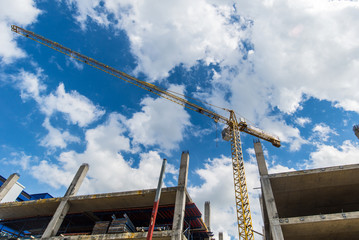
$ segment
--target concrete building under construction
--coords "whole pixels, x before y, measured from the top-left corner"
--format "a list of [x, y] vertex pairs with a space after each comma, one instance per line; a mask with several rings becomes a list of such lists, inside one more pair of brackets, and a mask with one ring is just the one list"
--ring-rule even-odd
[[[66, 239], [70, 240], [83, 239], [146, 239], [151, 217], [153, 203], [156, 193], [156, 189], [76, 196], [78, 190], [89, 168], [88, 164], [82, 164], [63, 198], [50, 198], [28, 201], [0, 203], [0, 228], [4, 230], [1, 239], [8, 239], [12, 237], [22, 239]], [[180, 170], [177, 187], [163, 188], [158, 210], [153, 238], [161, 240], [170, 239], [189, 239], [198, 240], [211, 238], [212, 234], [203, 220], [201, 213], [187, 192], [187, 181], [189, 156], [187, 152], [183, 152], [181, 159]], [[0, 189], [0, 197], [7, 194], [19, 177], [15, 173], [4, 182]], [[205, 217], [209, 219], [208, 212]]]
[[265, 240], [337, 240], [348, 240], [359, 239], [359, 164], [290, 172], [274, 174], [268, 174], [266, 165], [260, 141], [254, 144], [260, 176], [261, 188], [262, 192], [261, 197], [261, 203], [264, 226]]
[[[264, 225], [263, 230], [263, 240], [325, 240], [329, 239], [348, 240], [359, 239], [359, 164], [282, 173], [269, 174], [266, 165], [260, 142], [256, 142], [254, 146], [260, 175], [262, 213]], [[156, 189], [77, 196], [75, 196], [88, 169], [88, 165], [84, 164], [80, 168], [64, 197], [54, 198], [47, 194], [33, 195], [25, 194], [17, 202], [0, 203], [0, 230], [4, 234], [0, 239], [8, 239], [12, 237], [23, 239], [37, 238], [57, 240], [64, 239], [72, 240], [89, 239], [93, 240], [102, 239], [145, 239], [147, 236]], [[188, 193], [186, 188], [187, 182], [189, 154], [184, 152], [181, 158], [181, 164], [177, 187], [163, 188], [158, 211], [153, 239], [163, 240], [168, 239], [182, 239], [205, 240], [210, 239], [214, 236], [210, 231], [210, 202], [205, 203], [204, 222], [200, 212]], [[0, 201], [8, 194], [17, 181], [18, 175], [14, 174], [3, 183], [0, 189]], [[219, 233], [219, 239], [223, 239], [223, 234]]]

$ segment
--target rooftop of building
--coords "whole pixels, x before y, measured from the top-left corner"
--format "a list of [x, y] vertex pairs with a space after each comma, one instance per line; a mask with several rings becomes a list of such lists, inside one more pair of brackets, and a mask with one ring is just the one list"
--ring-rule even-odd
[[[48, 193], [44, 193], [30, 194], [23, 190], [19, 195], [16, 200], [17, 201], [25, 201], [36, 200], [40, 199], [53, 198], [53, 196], [52, 195]], [[6, 178], [1, 175], [0, 176], [0, 188], [2, 185], [6, 180]]]

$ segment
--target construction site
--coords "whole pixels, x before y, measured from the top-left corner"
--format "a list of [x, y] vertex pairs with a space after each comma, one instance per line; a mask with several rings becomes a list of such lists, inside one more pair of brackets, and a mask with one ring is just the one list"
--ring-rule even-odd
[[[16, 194], [18, 174], [14, 174], [2, 183], [0, 196], [4, 199], [12, 195], [17, 201], [4, 202], [0, 204], [1, 228], [2, 235], [1, 239], [17, 238], [26, 239], [34, 238], [67, 239], [145, 239], [149, 230], [151, 216], [156, 193], [156, 189], [78, 196], [76, 194], [89, 168], [88, 164], [83, 164], [79, 169], [63, 198], [53, 198], [50, 194], [30, 195], [22, 191], [20, 195], [27, 196], [29, 199], [18, 199], [19, 190]], [[161, 196], [156, 209], [155, 225], [152, 223], [153, 239], [170, 239], [176, 235], [175, 239], [210, 239], [213, 235], [209, 229], [209, 207], [206, 214], [207, 223], [202, 220], [202, 215], [187, 192], [187, 182], [189, 154], [184, 152], [181, 158], [181, 166], [178, 181], [178, 187], [161, 188]], [[33, 198], [42, 198], [36, 200]]]
[[[156, 194], [156, 189], [77, 196], [76, 194], [85, 176], [89, 166], [85, 163], [79, 169], [65, 195], [60, 198], [54, 198], [47, 193], [30, 195], [23, 191], [17, 182], [19, 175], [13, 174], [7, 180], [1, 178], [0, 198], [11, 202], [2, 201], [0, 205], [0, 219], [1, 239], [72, 239], [146, 239], [148, 235], [153, 205]], [[268, 174], [267, 168], [260, 141], [254, 143], [261, 184], [261, 202], [263, 222], [263, 235], [255, 239], [272, 240], [283, 239], [287, 240], [314, 239], [318, 240], [331, 239], [356, 239], [359, 234], [359, 197], [358, 186], [359, 164], [273, 174]], [[204, 216], [199, 210], [187, 191], [187, 181], [189, 158], [189, 153], [183, 152], [181, 159], [181, 163], [177, 187], [163, 188], [158, 207], [157, 217], [153, 226], [153, 239], [223, 239], [223, 235], [214, 236], [210, 229], [210, 204], [206, 201]]]
[[[238, 228], [239, 239], [290, 240], [359, 239], [359, 194], [357, 188], [359, 181], [359, 164], [288, 172], [269, 175], [260, 140], [269, 142], [275, 147], [282, 146], [279, 138], [247, 123], [243, 118], [237, 118], [233, 110], [226, 109], [230, 117], [223, 116], [204, 107], [189, 101], [174, 93], [133, 77], [98, 61], [74, 51], [46, 38], [12, 24], [12, 31], [114, 76], [198, 113], [224, 125], [222, 138], [230, 143], [233, 171], [235, 206], [237, 217], [236, 221]], [[15, 173], [6, 178], [0, 176], [0, 239], [66, 239], [70, 240], [99, 239], [153, 239], [192, 240], [223, 239], [223, 232], [215, 236], [211, 230], [211, 218], [217, 218], [210, 214], [210, 198], [206, 202], [202, 213], [187, 191], [187, 182], [189, 167], [189, 152], [183, 151], [180, 162], [177, 186], [162, 188], [163, 178], [167, 162], [164, 158], [157, 189], [150, 189], [87, 195], [76, 195], [90, 166], [85, 163], [81, 165], [63, 197], [53, 197], [47, 193], [27, 194], [18, 180], [20, 176]], [[254, 147], [260, 178], [260, 200], [263, 222], [263, 232], [253, 230], [240, 136], [240, 131], [255, 137]], [[357, 134], [359, 128], [355, 126], [353, 130]]]

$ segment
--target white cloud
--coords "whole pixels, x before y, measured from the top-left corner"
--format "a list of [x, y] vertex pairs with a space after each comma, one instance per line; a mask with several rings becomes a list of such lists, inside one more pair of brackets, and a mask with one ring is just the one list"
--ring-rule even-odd
[[[42, 174], [34, 173], [34, 177], [53, 186], [67, 186], [69, 181], [62, 182], [58, 179], [50, 178], [52, 171], [60, 174], [64, 173], [64, 176], [72, 176], [82, 163], [88, 163], [90, 167], [88, 174], [88, 178], [83, 184], [81, 188], [81, 193], [89, 193], [110, 192], [131, 190], [149, 188], [156, 188], [162, 161], [159, 153], [152, 151], [141, 153], [138, 161], [138, 165], [134, 166], [132, 159], [124, 159], [123, 154], [132, 151], [130, 143], [130, 139], [124, 136], [126, 129], [124, 123], [126, 120], [122, 115], [116, 114], [111, 114], [105, 123], [94, 128], [86, 131], [86, 148], [84, 152], [80, 153], [73, 151], [64, 152], [60, 154], [57, 164], [41, 161], [40, 165], [32, 167], [35, 170], [39, 170]], [[170, 159], [168, 162], [166, 174], [173, 174], [177, 172], [176, 168], [172, 164]]]
[[[3, 34], [0, 34], [0, 52], [1, 62], [5, 64], [9, 64], [13, 62], [15, 60], [13, 59], [21, 58], [26, 56], [26, 54], [23, 50], [19, 48], [14, 40], [13, 34], [10, 30], [10, 25], [2, 21], [0, 21], [0, 32]], [[1, 1], [4, 2], [6, 1]]]
[[66, 130], [58, 129], [52, 126], [50, 122], [52, 116], [57, 113], [62, 113], [68, 123], [75, 124], [81, 127], [87, 126], [91, 123], [101, 118], [105, 112], [102, 108], [93, 104], [89, 99], [75, 91], [66, 92], [63, 83], [60, 83], [56, 91], [49, 94], [46, 93], [47, 86], [43, 82], [46, 77], [43, 73], [42, 69], [38, 68], [36, 74], [22, 70], [17, 75], [13, 75], [10, 77], [21, 92], [21, 97], [24, 101], [31, 99], [35, 100], [38, 105], [41, 112], [45, 114], [45, 119], [43, 125], [48, 131], [47, 135], [40, 140], [40, 145], [51, 148], [66, 148], [68, 143], [80, 142], [79, 138], [70, 134], [70, 132]]
[[[190, 125], [188, 113], [184, 109], [160, 98], [154, 99], [147, 97], [142, 102], [143, 106], [141, 112], [135, 113], [130, 120], [117, 113], [110, 114], [106, 122], [86, 131], [85, 135], [86, 143], [85, 152], [65, 151], [60, 154], [56, 162], [42, 161], [38, 164], [32, 164], [33, 176], [40, 181], [48, 184], [56, 188], [67, 186], [71, 178], [81, 164], [85, 162], [90, 164], [89, 178], [84, 183], [81, 191], [86, 193], [120, 191], [147, 188], [155, 188], [158, 178], [162, 160], [158, 152], [151, 151], [140, 154], [139, 160], [129, 159], [124, 159], [123, 153], [132, 153], [138, 151], [138, 144], [149, 145], [159, 145], [162, 149], [169, 150], [175, 147], [183, 138], [185, 128]], [[62, 82], [57, 89], [49, 94], [46, 93], [46, 85], [41, 81], [45, 77], [39, 69], [36, 75], [23, 71], [14, 78], [18, 87], [22, 92], [23, 100], [34, 99], [46, 117], [43, 126], [49, 133], [39, 142], [44, 146], [52, 148], [66, 148], [68, 143], [81, 141], [78, 137], [71, 135], [68, 130], [57, 129], [51, 125], [51, 116], [58, 112], [63, 114], [69, 123], [76, 124], [83, 127], [96, 120], [104, 114], [103, 110], [96, 106], [88, 99], [75, 91], [66, 92]], [[167, 168], [167, 174], [174, 174], [176, 170], [170, 159]], [[183, 86], [172, 85], [169, 90], [183, 93]], [[137, 124], [141, 125], [140, 129], [147, 134], [140, 133], [138, 128], [130, 128]], [[132, 134], [134, 144], [130, 144], [130, 140], [125, 134]], [[134, 161], [139, 165], [134, 166]], [[55, 177], [60, 175], [65, 177]]]
[[45, 91], [47, 87], [44, 83], [42, 79], [46, 78], [42, 69], [38, 68], [36, 74], [22, 70], [21, 69], [19, 75], [13, 75], [12, 78], [17, 86], [21, 91], [21, 96], [24, 100], [28, 100], [30, 98], [34, 99], [38, 104], [41, 111], [49, 118], [54, 114], [58, 112], [62, 113], [71, 124], [76, 124], [83, 127], [97, 120], [104, 115], [105, 111], [98, 106], [94, 105], [89, 99], [75, 91], [66, 92], [63, 82], [62, 84], [61, 82], [55, 92], [48, 94]]
[[57, 147], [62, 148], [66, 148], [68, 143], [76, 142], [80, 142], [80, 139], [77, 137], [72, 135], [67, 131], [62, 132], [58, 129], [54, 128], [51, 124], [49, 118], [45, 118], [43, 125], [48, 131], [48, 134], [41, 140], [40, 144], [43, 146], [53, 148]]
[[317, 146], [317, 150], [311, 153], [309, 159], [304, 166], [307, 168], [315, 168], [335, 166], [342, 165], [351, 164], [355, 164], [359, 163], [359, 146], [357, 143], [353, 143], [348, 140], [343, 142], [343, 144], [339, 146], [334, 146], [322, 144]]
[[279, 107], [283, 112], [291, 113], [300, 106], [303, 94], [335, 103], [337, 107], [359, 112], [359, 96], [356, 90], [359, 85], [357, 70], [359, 66], [358, 52], [359, 44], [356, 40], [359, 36], [359, 30], [352, 27], [352, 23], [357, 22], [359, 17], [358, 10], [359, 3], [352, 1], [329, 1], [325, 0], [315, 1], [294, 1], [277, 0], [275, 1], [251, 1], [250, 3], [243, 1], [238, 2], [243, 7], [238, 8], [240, 13], [250, 17], [254, 20], [252, 40], [255, 50], [253, 57], [256, 75], [263, 76], [262, 80], [273, 86], [272, 104]]
[[295, 119], [295, 121], [299, 126], [304, 127], [306, 124], [311, 123], [311, 119], [310, 118], [302, 117], [297, 117], [299, 118]]
[[226, 233], [234, 237], [238, 235], [235, 224], [236, 218], [234, 194], [232, 166], [231, 159], [223, 156], [223, 157], [207, 161], [204, 167], [195, 171], [199, 176], [203, 182], [203, 184], [196, 186], [190, 185], [188, 188], [190, 194], [192, 198], [196, 203], [199, 208], [203, 210], [205, 201], [210, 201], [211, 207], [211, 215], [216, 217], [211, 217], [211, 229], [216, 236], [221, 231]]
[[[70, 64], [75, 68], [78, 70], [83, 70], [84, 65], [79, 61], [71, 57], [67, 57], [66, 60], [66, 66], [69, 66]], [[57, 66], [60, 66], [57, 64], [56, 62]]]
[[35, 5], [36, 5], [34, 1], [30, 0], [12, 0], [11, 2], [7, 2], [1, 1], [0, 4], [0, 19], [3, 21], [13, 21], [14, 24], [18, 24], [25, 25], [29, 24], [35, 21], [36, 21], [37, 16], [42, 12], [38, 9], [37, 9]]
[[268, 172], [270, 174], [278, 173], [287, 172], [296, 171], [296, 169], [287, 167], [288, 166], [284, 166], [279, 164], [277, 165], [275, 165], [271, 167], [269, 167]]
[[111, 113], [106, 123], [97, 126], [96, 128], [87, 130], [86, 133], [86, 140], [88, 143], [88, 151], [95, 151], [103, 149], [109, 150], [111, 152], [115, 153], [121, 151], [129, 151], [131, 150], [130, 146], [130, 142], [128, 138], [124, 137], [123, 134], [126, 130], [124, 123], [126, 121], [125, 117], [119, 114]]
[[[205, 201], [210, 201], [211, 207], [211, 215], [216, 217], [211, 217], [211, 232], [212, 230], [217, 237], [219, 232], [224, 232], [226, 239], [238, 238], [238, 231], [236, 219], [234, 188], [233, 178], [232, 159], [222, 156], [221, 158], [217, 158], [207, 161], [203, 168], [197, 169], [196, 172], [203, 182], [202, 184], [197, 186], [191, 184], [188, 188], [191, 196], [201, 210], [202, 209]], [[247, 187], [249, 194], [253, 227], [257, 232], [262, 232], [262, 219], [258, 196], [260, 192], [254, 188], [260, 187], [258, 171], [256, 164], [252, 162], [245, 162], [245, 168], [247, 183]]]
[[[160, 98], [154, 99], [150, 97], [146, 97], [141, 101], [142, 109], [141, 111], [136, 113], [126, 122], [126, 126], [129, 128], [130, 134], [135, 144], [142, 144], [146, 146], [152, 146], [156, 145], [160, 146], [162, 150], [166, 151], [174, 149], [179, 145], [177, 144], [183, 140], [185, 129], [191, 125], [190, 120], [190, 116], [182, 106], [173, 103], [166, 99]], [[171, 85], [169, 90], [182, 94], [184, 90], [182, 86], [175, 85]]]
[[69, 172], [71, 171], [65, 171], [58, 167], [60, 166], [44, 160], [37, 165], [32, 166], [31, 169], [31, 174], [37, 179], [41, 182], [43, 182], [47, 184], [56, 189], [58, 189], [62, 187], [68, 187], [70, 184], [76, 171], [76, 170]]
[[25, 100], [32, 98], [39, 103], [40, 102], [42, 101], [41, 98], [40, 94], [44, 91], [46, 90], [46, 84], [45, 86], [42, 80], [44, 77], [42, 73], [42, 69], [37, 68], [39, 69], [36, 70], [36, 74], [22, 70], [20, 70], [20, 73], [16, 76], [12, 77], [15, 82], [17, 86], [21, 91], [21, 98]]
[[[211, 82], [212, 86], [211, 92], [207, 93], [204, 92], [198, 95], [212, 104], [234, 109], [237, 113], [240, 112], [236, 117], [240, 117], [244, 116], [248, 123], [253, 126], [257, 126], [272, 135], [279, 137], [282, 143], [288, 143], [290, 151], [298, 151], [302, 145], [308, 142], [304, 139], [303, 139], [298, 128], [288, 125], [283, 119], [283, 117], [280, 113], [273, 116], [271, 113], [273, 106], [270, 101], [273, 97], [271, 91], [272, 87], [268, 83], [264, 82], [255, 75], [253, 73], [249, 65], [242, 65], [224, 68], [221, 72], [216, 72]], [[243, 70], [239, 68], [243, 66]]]
[[[267, 117], [269, 118], [265, 118], [261, 119], [261, 126], [265, 129], [266, 129], [276, 136], [278, 136], [282, 143], [284, 142], [289, 143], [289, 151], [296, 151], [300, 150], [301, 146], [308, 143], [309, 142], [301, 137], [299, 129], [288, 125], [282, 120], [280, 120], [275, 118]], [[286, 146], [282, 146], [283, 149]]]
[[98, 23], [103, 25], [108, 26], [109, 22], [105, 13], [99, 12], [94, 9], [98, 8], [96, 9], [101, 9], [100, 5], [101, 1], [101, 0], [82, 1], [80, 0], [65, 0], [67, 4], [71, 7], [75, 7], [77, 11], [77, 15], [75, 15], [75, 19], [80, 23], [81, 23], [81, 27], [82, 29], [86, 29], [86, 24], [85, 24], [88, 19], [88, 17], [90, 17]]
[[18, 47], [14, 39], [15, 33], [11, 32], [10, 28], [11, 24], [17, 24], [22, 26], [26, 26], [35, 22], [38, 16], [42, 12], [36, 8], [34, 0], [13, 0], [11, 1], [0, 1], [0, 58], [2, 63], [7, 64], [12, 62], [18, 58], [25, 57], [26, 53]]
[[320, 143], [321, 142], [326, 142], [329, 138], [329, 134], [338, 135], [335, 131], [325, 124], [324, 123], [320, 123], [315, 125], [312, 130], [313, 132], [313, 136], [310, 138], [314, 139], [318, 139]]
[[[269, 175], [270, 174], [285, 172], [294, 171], [296, 170], [293, 168], [289, 168], [289, 167], [278, 164], [277, 165], [275, 159], [277, 158], [274, 156], [270, 156], [267, 149], [263, 146], [262, 147], [263, 153], [268, 171]], [[257, 163], [255, 152], [254, 148], [249, 148], [246, 150], [249, 155], [249, 162], [252, 163]]]
[[10, 155], [10, 159], [8, 159], [8, 160], [4, 158], [3, 160], [5, 160], [4, 164], [11, 164], [16, 166], [20, 166], [22, 170], [28, 170], [29, 168], [32, 164], [34, 162], [37, 160], [36, 158], [28, 155], [22, 151], [20, 152], [12, 152]]
[[51, 116], [54, 112], [60, 112], [64, 114], [68, 121], [81, 127], [87, 126], [87, 125], [100, 118], [105, 112], [105, 111], [96, 106], [87, 98], [76, 91], [72, 91], [68, 93], [65, 90], [64, 84], [60, 83], [55, 93], [51, 93], [47, 96], [44, 96], [43, 101], [41, 108], [46, 114], [47, 116]]
[[240, 43], [240, 38], [242, 37], [241, 24], [231, 20], [231, 15], [235, 10], [232, 6], [218, 3], [219, 8], [204, 0], [194, 1], [189, 0], [172, 2], [162, 1], [122, 1], [112, 0], [106, 1], [103, 7], [100, 6], [100, 1], [67, 1], [71, 7], [75, 7], [78, 13], [76, 18], [83, 26], [88, 17], [100, 24], [108, 26], [109, 22], [105, 19], [104, 14], [113, 14], [118, 22], [117, 27], [126, 31], [131, 44], [131, 50], [138, 60], [137, 72], [142, 71], [152, 79], [160, 79], [168, 76], [168, 72], [176, 66], [182, 64], [186, 67], [197, 65], [198, 61], [204, 61], [206, 64], [224, 62], [229, 62], [236, 58], [240, 58], [243, 54], [238, 50]]

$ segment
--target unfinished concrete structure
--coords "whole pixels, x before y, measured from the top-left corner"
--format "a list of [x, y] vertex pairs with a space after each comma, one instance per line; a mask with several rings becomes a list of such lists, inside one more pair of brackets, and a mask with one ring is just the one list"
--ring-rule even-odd
[[68, 189], [57, 208], [51, 220], [47, 226], [44, 233], [43, 232], [42, 238], [48, 238], [56, 235], [66, 215], [69, 210], [70, 206], [69, 197], [74, 196], [78, 191], [84, 179], [89, 168], [89, 164], [82, 164], [76, 174]]
[[209, 230], [210, 228], [210, 201], [206, 201], [205, 203], [204, 210], [205, 214], [204, 212], [205, 217], [204, 219], [205, 223]]
[[329, 239], [348, 240], [359, 239], [359, 164], [291, 172], [275, 174], [268, 174], [260, 142], [254, 144], [259, 169], [262, 193], [262, 197], [261, 201], [265, 233], [264, 239], [269, 240], [285, 239], [286, 240], [325, 240]]
[[223, 232], [219, 232], [218, 234], [218, 238], [219, 240], [223, 240]]
[[[60, 239], [92, 239], [145, 239], [147, 235], [146, 231], [149, 225], [156, 189], [152, 189], [123, 192], [77, 196], [75, 195], [88, 169], [88, 164], [81, 166], [64, 197], [44, 199], [34, 201], [12, 202], [0, 204], [0, 224], [14, 230], [20, 239], [38, 238], [55, 240]], [[174, 239], [188, 239], [199, 240], [208, 238], [212, 236], [202, 219], [200, 211], [190, 197], [187, 191], [187, 182], [189, 153], [184, 151], [181, 158], [181, 165], [177, 187], [162, 188], [162, 190], [156, 222], [157, 231], [153, 232], [153, 239], [167, 240]], [[115, 219], [125, 215], [131, 220], [137, 231], [129, 232], [115, 232], [110, 230]]]

